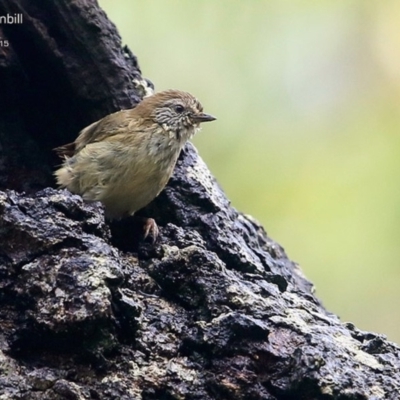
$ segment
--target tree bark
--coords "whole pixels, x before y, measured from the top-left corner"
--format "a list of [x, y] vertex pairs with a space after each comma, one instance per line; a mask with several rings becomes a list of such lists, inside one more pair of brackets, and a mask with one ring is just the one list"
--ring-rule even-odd
[[305, 279], [297, 265], [289, 260], [281, 246], [269, 238], [257, 221], [234, 210], [191, 143], [185, 147], [169, 185], [141, 214], [156, 219], [160, 227], [160, 239], [154, 246], [131, 238], [129, 223], [111, 227], [104, 221], [102, 205], [84, 203], [80, 197], [54, 188], [52, 172], [57, 162], [50, 149], [74, 139], [84, 126], [118, 109], [134, 107], [152, 84], [142, 77], [136, 58], [127, 47], [122, 48], [119, 33], [94, 0], [1, 0], [0, 15], [22, 14], [23, 24], [0, 24], [0, 40], [8, 41], [9, 46], [0, 46], [0, 259], [0, 399], [373, 399], [398, 399], [400, 390], [400, 349], [381, 335], [361, 331], [326, 311], [313, 293], [312, 284]]

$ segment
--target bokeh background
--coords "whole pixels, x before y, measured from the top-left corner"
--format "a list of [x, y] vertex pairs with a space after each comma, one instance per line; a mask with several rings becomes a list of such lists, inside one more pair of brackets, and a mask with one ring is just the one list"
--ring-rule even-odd
[[191, 92], [199, 98], [208, 112], [218, 116], [218, 121], [206, 125], [194, 141], [202, 156], [236, 208], [259, 219], [270, 236], [284, 246], [290, 258], [298, 262], [309, 279], [316, 285], [317, 295], [329, 310], [339, 315], [343, 321], [353, 321], [359, 328], [386, 334], [391, 340], [400, 342], [400, 189], [400, 2], [396, 0], [341, 0], [320, 2], [312, 1], [267, 0], [263, 1], [215, 0], [190, 1], [180, 0], [133, 1], [129, 0], [100, 0], [100, 4], [120, 30], [123, 40], [138, 57], [144, 76], [153, 80], [157, 90], [177, 88]]

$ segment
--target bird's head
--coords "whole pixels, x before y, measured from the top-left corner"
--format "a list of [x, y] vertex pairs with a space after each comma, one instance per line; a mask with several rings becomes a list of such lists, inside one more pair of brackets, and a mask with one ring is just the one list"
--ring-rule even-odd
[[146, 98], [137, 106], [146, 110], [150, 119], [164, 129], [167, 133], [175, 135], [178, 140], [183, 142], [191, 138], [195, 132], [199, 129], [201, 123], [215, 120], [217, 118], [203, 112], [203, 107], [197, 99], [189, 93], [176, 90], [169, 90], [160, 92]]

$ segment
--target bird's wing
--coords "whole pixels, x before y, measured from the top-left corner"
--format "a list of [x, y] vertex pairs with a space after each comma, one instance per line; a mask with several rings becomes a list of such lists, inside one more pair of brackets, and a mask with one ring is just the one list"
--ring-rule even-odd
[[[132, 110], [122, 110], [112, 114], [108, 115], [100, 120], [93, 123], [82, 130], [77, 138], [74, 142], [55, 148], [54, 150], [61, 158], [70, 157], [82, 150], [87, 144], [98, 142], [115, 135], [121, 133], [121, 130], [126, 130], [130, 121], [135, 118], [134, 113], [134, 109]], [[130, 126], [130, 130], [135, 131]], [[134, 127], [134, 124], [130, 124]]]

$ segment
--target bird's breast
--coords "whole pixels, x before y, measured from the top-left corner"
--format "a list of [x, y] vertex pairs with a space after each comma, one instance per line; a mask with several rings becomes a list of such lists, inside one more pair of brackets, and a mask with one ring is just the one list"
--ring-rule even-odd
[[172, 174], [180, 149], [172, 148], [169, 151], [165, 148], [153, 153], [148, 151], [131, 152], [127, 148], [123, 155], [120, 153], [118, 157], [121, 168], [119, 168], [119, 174], [112, 179], [105, 189], [101, 201], [105, 204], [108, 215], [112, 217], [118, 217], [126, 215], [131, 215], [148, 204], [163, 190]]

